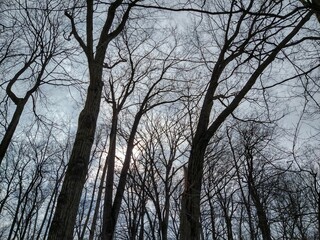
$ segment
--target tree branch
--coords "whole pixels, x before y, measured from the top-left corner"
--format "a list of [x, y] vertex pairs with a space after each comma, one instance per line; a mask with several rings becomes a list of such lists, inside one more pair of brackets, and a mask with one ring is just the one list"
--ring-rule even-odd
[[65, 10], [65, 16], [67, 16], [70, 20], [72, 29], [71, 34], [73, 34], [76, 40], [77, 40], [81, 47], [84, 51], [88, 58], [89, 56], [88, 49], [86, 45], [83, 41], [81, 37], [79, 35], [76, 28], [73, 16], [67, 11], [69, 10]]

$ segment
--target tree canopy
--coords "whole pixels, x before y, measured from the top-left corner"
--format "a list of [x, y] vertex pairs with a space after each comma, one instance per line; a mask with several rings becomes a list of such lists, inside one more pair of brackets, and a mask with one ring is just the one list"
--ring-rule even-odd
[[6, 1], [0, 2], [0, 219], [0, 239], [48, 239], [53, 240], [92, 239], [178, 239], [182, 240], [219, 239], [319, 239], [320, 229], [319, 147], [320, 87], [319, 81], [320, 49], [320, 1], [285, 0], [279, 1], [258, 0], [202, 1], [188, 0], [112, 0], [102, 1], [22, 0]]

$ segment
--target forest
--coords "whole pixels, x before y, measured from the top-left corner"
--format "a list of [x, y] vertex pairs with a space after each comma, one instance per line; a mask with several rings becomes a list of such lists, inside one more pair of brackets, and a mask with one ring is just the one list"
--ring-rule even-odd
[[0, 239], [8, 240], [234, 240], [320, 240], [320, 0], [41, 0], [0, 0]]

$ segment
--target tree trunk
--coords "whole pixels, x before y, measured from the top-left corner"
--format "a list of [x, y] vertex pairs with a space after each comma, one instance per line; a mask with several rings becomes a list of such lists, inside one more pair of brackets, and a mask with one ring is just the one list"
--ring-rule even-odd
[[200, 220], [200, 200], [201, 186], [203, 174], [203, 167], [204, 155], [206, 150], [207, 144], [205, 143], [194, 143], [192, 147], [191, 154], [189, 159], [188, 170], [184, 187], [185, 189], [182, 196], [182, 201], [180, 221], [180, 240], [200, 240], [201, 227]]
[[[269, 225], [266, 213], [262, 204], [256, 188], [255, 189], [254, 183], [249, 182], [249, 192], [252, 198], [257, 212], [258, 222], [258, 227], [259, 227], [262, 234], [262, 236], [263, 240], [271, 240], [271, 234]], [[248, 180], [251, 181], [251, 180], [252, 179]]]
[[[62, 160], [61, 164], [56, 172], [55, 185], [50, 197], [47, 207], [46, 207], [44, 216], [42, 221], [41, 226], [38, 231], [37, 238], [36, 236], [35, 240], [43, 239], [47, 239], [46, 238], [49, 228], [49, 224], [51, 220], [53, 213], [55, 203], [57, 198], [59, 186], [62, 180], [63, 176], [59, 176], [59, 173], [60, 167], [63, 167], [62, 173], [65, 169], [65, 166], [63, 166], [63, 162]], [[43, 235], [41, 234], [44, 227], [45, 227], [45, 230]]]
[[0, 166], [5, 155], [10, 143], [14, 133], [17, 127], [25, 105], [28, 99], [29, 98], [25, 99], [21, 99], [19, 103], [17, 105], [15, 111], [8, 127], [1, 142], [0, 147]]
[[[120, 177], [117, 189], [114, 200], [112, 205], [109, 203], [112, 203], [112, 194], [111, 198], [106, 195], [104, 207], [103, 219], [102, 240], [112, 240], [114, 235], [115, 230], [118, 217], [120, 210], [123, 197], [127, 180], [128, 173], [130, 165], [130, 162], [134, 146], [134, 141], [137, 130], [140, 120], [142, 116], [142, 111], [139, 111], [136, 116], [132, 127], [128, 141], [126, 153], [125, 158], [120, 175]], [[111, 183], [113, 187], [113, 177]], [[108, 165], [108, 170], [110, 167]], [[106, 191], [107, 194], [107, 188]]]
[[[94, 213], [92, 220], [91, 227], [90, 226], [89, 240], [93, 240], [94, 238], [96, 228], [100, 206], [102, 197], [103, 189], [104, 184], [107, 170], [107, 164], [106, 161], [103, 167], [102, 175], [100, 180], [98, 193], [95, 206]], [[100, 158], [102, 157], [101, 155]]]
[[112, 205], [113, 197], [114, 175], [116, 151], [117, 128], [118, 124], [118, 111], [114, 108], [113, 115], [112, 124], [110, 136], [110, 142], [108, 154], [107, 159], [107, 172], [105, 188], [105, 198], [103, 208], [103, 218], [102, 233], [101, 240], [113, 239], [113, 234], [114, 230], [113, 226], [115, 226], [116, 222], [112, 213], [113, 206]]
[[92, 76], [88, 90], [86, 102], [84, 107], [79, 117], [78, 126], [76, 137], [69, 162], [64, 181], [57, 203], [55, 214], [51, 224], [48, 239], [51, 240], [72, 240], [74, 227], [82, 191], [85, 182], [90, 155], [93, 142], [100, 105], [102, 89], [103, 84], [101, 80], [102, 66], [98, 66], [97, 72], [91, 71]]

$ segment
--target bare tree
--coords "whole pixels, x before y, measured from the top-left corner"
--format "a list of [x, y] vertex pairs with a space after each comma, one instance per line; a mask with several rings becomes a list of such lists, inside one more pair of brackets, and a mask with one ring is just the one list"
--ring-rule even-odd
[[[224, 122], [234, 111], [245, 98], [246, 95], [255, 84], [259, 78], [263, 78], [265, 71], [279, 55], [281, 51], [297, 44], [303, 40], [293, 40], [296, 35], [310, 19], [312, 13], [302, 10], [300, 11], [295, 8], [289, 9], [286, 8], [286, 15], [281, 15], [284, 5], [275, 2], [263, 1], [258, 3], [253, 1], [231, 1], [230, 4], [221, 4], [219, 7], [231, 13], [214, 21], [208, 15], [208, 26], [216, 26], [217, 31], [211, 30], [216, 33], [220, 32], [223, 36], [217, 43], [216, 49], [220, 50], [211, 71], [211, 77], [208, 83], [204, 96], [195, 134], [193, 138], [190, 156], [188, 162], [188, 183], [184, 193], [181, 215], [181, 235], [180, 239], [200, 239], [201, 226], [199, 221], [200, 217], [200, 206], [201, 186], [203, 175], [203, 168], [205, 152], [209, 142], [219, 128]], [[245, 66], [246, 76], [244, 80], [238, 83], [232, 82], [232, 75]], [[214, 100], [219, 100], [222, 105], [222, 109], [220, 113], [212, 114]], [[229, 82], [234, 87], [230, 89], [229, 84], [223, 85]], [[276, 41], [277, 45], [269, 44]], [[287, 24], [293, 26], [288, 29]], [[299, 11], [299, 16], [295, 14]]]
[[[204, 1], [190, 0], [168, 1], [149, 0], [71, 1], [49, 0], [42, 2], [18, 0], [11, 4], [7, 0], [0, 2], [0, 77], [5, 80], [0, 83], [0, 135], [2, 139], [0, 151], [0, 219], [0, 239], [91, 239], [230, 239], [318, 239], [320, 229], [320, 198], [318, 160], [319, 127], [313, 121], [319, 117], [318, 50], [318, 1], [276, 1], [260, 0]], [[89, 79], [83, 86], [87, 87], [82, 110], [79, 115], [77, 129], [66, 130], [65, 116], [56, 118], [55, 114], [41, 115], [42, 111], [55, 108], [45, 102], [55, 95], [47, 96], [52, 86], [74, 84], [69, 79], [73, 74], [78, 78]], [[270, 122], [281, 118], [286, 107], [284, 103], [290, 105], [288, 112], [302, 106], [302, 113], [294, 133], [285, 137], [294, 139], [291, 151], [269, 140]], [[307, 135], [303, 127], [310, 123], [311, 138], [300, 139], [300, 128], [303, 136]], [[76, 72], [74, 66], [80, 58], [81, 69]], [[283, 154], [275, 157], [277, 150]]]
[[23, 111], [30, 98], [36, 99], [34, 95], [39, 89], [42, 84], [52, 81], [51, 76], [52, 72], [57, 70], [59, 66], [59, 62], [63, 57], [64, 49], [61, 44], [61, 26], [59, 10], [52, 7], [51, 0], [41, 2], [33, 3], [18, 1], [2, 10], [2, 14], [6, 13], [6, 19], [1, 25], [5, 32], [1, 33], [7, 35], [0, 50], [4, 52], [0, 60], [0, 65], [4, 73], [4, 81], [0, 86], [5, 88], [6, 94], [0, 104], [5, 107], [9, 105], [9, 100], [15, 105], [15, 109], [11, 117], [11, 121], [6, 119], [11, 115], [4, 111], [0, 111], [6, 123], [4, 126], [5, 131], [0, 144], [0, 165], [4, 157], [20, 120]]
[[[272, 191], [273, 190], [272, 183], [276, 182], [277, 176], [283, 173], [275, 168], [271, 170], [272, 163], [271, 154], [265, 154], [267, 147], [272, 140], [274, 131], [271, 125], [267, 126], [259, 125], [256, 123], [248, 123], [240, 124], [239, 123], [235, 134], [238, 135], [238, 147], [233, 146], [232, 140], [229, 132], [227, 133], [234, 161], [237, 176], [240, 187], [242, 198], [249, 218], [251, 218], [253, 210], [250, 205], [253, 205], [255, 209], [258, 224], [257, 225], [261, 232], [262, 238], [268, 240], [272, 239], [269, 215], [267, 210], [269, 206], [267, 204]], [[253, 222], [249, 221], [251, 239], [255, 234], [253, 231]]]
[[37, 126], [33, 126], [25, 132], [25, 135], [19, 143], [10, 148], [10, 154], [5, 155], [5, 163], [0, 167], [1, 191], [0, 203], [1, 209], [0, 214], [1, 218], [6, 220], [1, 227], [3, 233], [3, 237], [7, 237], [7, 239], [41, 239], [45, 237], [45, 232], [50, 220], [50, 214], [54, 205], [65, 166], [65, 159], [68, 153], [68, 141], [65, 145], [62, 137], [58, 140], [53, 136], [58, 132], [54, 125], [47, 129], [42, 129]]
[[[71, 25], [71, 33], [77, 41], [86, 55], [89, 72], [89, 86], [84, 107], [79, 116], [77, 133], [62, 188], [58, 198], [58, 202], [56, 208], [49, 232], [48, 239], [57, 239], [61, 240], [66, 239], [72, 239], [78, 209], [81, 197], [82, 190], [85, 182], [87, 172], [91, 149], [93, 143], [100, 106], [101, 97], [103, 85], [102, 77], [105, 58], [109, 43], [120, 34], [129, 18], [130, 11], [138, 0], [133, 1], [124, 7], [124, 0], [117, 0], [113, 2], [108, 6], [107, 15], [100, 31], [100, 36], [96, 42], [94, 32], [94, 13], [95, 5], [94, 1], [89, 0], [83, 8], [86, 13], [85, 25], [86, 27], [86, 39], [84, 40], [77, 28], [75, 11], [78, 6], [72, 8], [65, 11], [66, 18], [69, 18]], [[119, 14], [121, 15], [118, 19]]]
[[[126, 74], [121, 74], [119, 79], [112, 77], [110, 81], [110, 99], [106, 100], [112, 104], [112, 124], [110, 136], [110, 142], [107, 160], [108, 167], [106, 179], [106, 186], [104, 208], [104, 222], [103, 226], [102, 239], [113, 239], [113, 237], [125, 189], [126, 181], [138, 129], [141, 120], [144, 115], [155, 108], [165, 104], [171, 104], [179, 100], [180, 97], [173, 94], [177, 91], [174, 86], [178, 85], [169, 79], [170, 70], [176, 66], [180, 60], [175, 55], [176, 42], [173, 43], [173, 47], [164, 52], [165, 44], [168, 38], [167, 36], [157, 39], [157, 42], [150, 38], [150, 32], [140, 33], [140, 41], [130, 39], [131, 32], [123, 31], [126, 54], [128, 58], [127, 64], [129, 70]], [[120, 113], [124, 111], [127, 115], [123, 118], [129, 120], [128, 115], [132, 115], [132, 123], [123, 121], [130, 127], [126, 134], [123, 127], [120, 133], [127, 143], [126, 150], [114, 198], [113, 193], [116, 152], [116, 141], [118, 133], [118, 122], [121, 118]], [[138, 100], [134, 95], [139, 95]]]
[[[148, 174], [147, 181], [150, 184], [144, 190], [149, 200], [149, 205], [152, 205], [155, 210], [154, 216], [156, 225], [155, 230], [159, 233], [155, 235], [160, 239], [170, 239], [171, 234], [170, 230], [175, 220], [170, 218], [170, 212], [174, 210], [173, 200], [173, 194], [178, 192], [182, 181], [181, 177], [178, 177], [182, 171], [182, 166], [180, 159], [183, 157], [188, 146], [186, 143], [185, 129], [182, 124], [172, 118], [171, 120], [159, 116], [149, 120], [145, 125], [145, 133], [139, 132], [141, 141], [140, 145], [141, 157], [143, 159], [144, 171], [141, 172]], [[177, 119], [179, 119], [179, 114], [177, 114]]]

